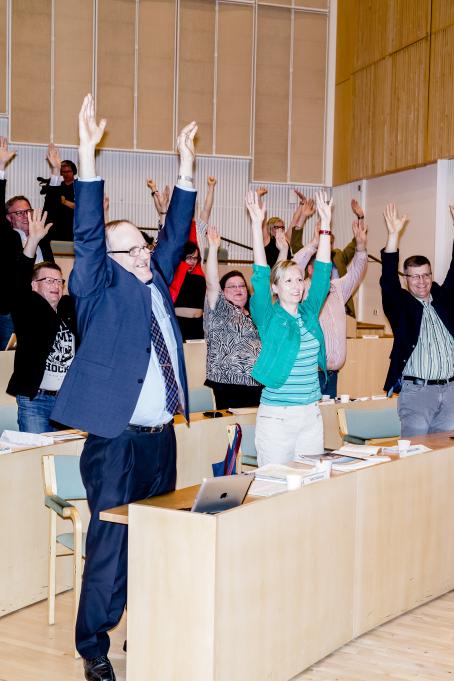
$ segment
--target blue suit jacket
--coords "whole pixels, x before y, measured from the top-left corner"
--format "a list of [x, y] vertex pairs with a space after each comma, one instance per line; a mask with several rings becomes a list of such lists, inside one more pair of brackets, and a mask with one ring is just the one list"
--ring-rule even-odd
[[[69, 280], [69, 289], [75, 299], [80, 346], [59, 393], [52, 416], [57, 421], [102, 437], [112, 438], [117, 436], [126, 428], [136, 406], [149, 363], [151, 347], [151, 301], [148, 287], [106, 255], [103, 209], [103, 181], [75, 182], [75, 198], [76, 204], [74, 230], [75, 264]], [[175, 188], [169, 208], [165, 226], [151, 260], [152, 280], [161, 293], [171, 321], [178, 347], [179, 371], [185, 398], [185, 413], [188, 418], [187, 383], [182, 340], [168, 288], [181, 257], [184, 245], [187, 240], [194, 211], [196, 193]]]

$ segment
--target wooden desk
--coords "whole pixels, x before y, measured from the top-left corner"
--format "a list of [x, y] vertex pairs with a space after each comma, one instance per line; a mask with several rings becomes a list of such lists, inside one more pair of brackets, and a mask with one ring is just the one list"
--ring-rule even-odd
[[[41, 463], [43, 454], [80, 454], [85, 440], [81, 439], [61, 443], [46, 447], [35, 447], [0, 456], [0, 501], [1, 535], [2, 547], [0, 553], [0, 617], [18, 609], [47, 598], [49, 512], [45, 507]], [[57, 560], [57, 594], [72, 587], [72, 558], [64, 556]], [[86, 501], [76, 502], [85, 527], [88, 521], [89, 514]], [[71, 521], [57, 520], [57, 533], [68, 532], [71, 526]]]
[[288, 493], [247, 504], [215, 516], [188, 513], [151, 502], [132, 504], [129, 509], [129, 554], [127, 679], [131, 681], [147, 678], [163, 681], [262, 681], [266, 679], [286, 681], [348, 641], [374, 627], [454, 588], [454, 446], [448, 434], [413, 438], [438, 450], [353, 472]]

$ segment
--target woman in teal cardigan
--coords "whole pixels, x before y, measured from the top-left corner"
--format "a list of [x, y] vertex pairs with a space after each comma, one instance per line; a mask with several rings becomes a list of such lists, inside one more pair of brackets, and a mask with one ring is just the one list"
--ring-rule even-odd
[[[331, 233], [330, 229], [332, 198], [329, 202], [324, 191], [316, 194], [316, 203], [321, 222], [320, 236], [311, 288], [307, 298], [303, 303], [304, 275], [293, 260], [281, 260], [271, 269], [267, 266], [261, 227], [266, 214], [265, 206], [261, 205], [256, 193], [249, 191], [246, 202], [252, 223], [254, 258], [252, 282], [254, 291], [250, 304], [251, 316], [258, 329], [262, 344], [262, 348], [251, 375], [264, 386], [257, 415], [255, 440], [258, 464], [285, 463], [305, 455], [318, 455], [323, 452], [323, 422], [317, 403], [321, 396], [317, 369], [326, 370], [325, 343], [318, 316], [329, 291], [331, 270]], [[283, 241], [279, 249], [285, 251], [289, 245]]]

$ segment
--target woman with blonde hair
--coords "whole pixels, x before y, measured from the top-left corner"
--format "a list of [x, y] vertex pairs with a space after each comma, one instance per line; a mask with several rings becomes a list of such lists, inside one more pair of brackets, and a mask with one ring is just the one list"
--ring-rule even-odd
[[[317, 455], [323, 452], [323, 423], [317, 402], [320, 398], [318, 371], [319, 367], [326, 372], [325, 344], [318, 317], [330, 288], [331, 260], [330, 230], [332, 198], [329, 202], [324, 191], [316, 195], [317, 209], [321, 219], [320, 235], [311, 288], [308, 298], [303, 302], [304, 276], [297, 264], [290, 260], [281, 260], [271, 270], [267, 264], [261, 229], [266, 210], [254, 192], [248, 192], [246, 203], [252, 222], [254, 261], [252, 283], [254, 290], [250, 306], [252, 318], [258, 329], [262, 344], [262, 348], [251, 375], [264, 386], [256, 421], [256, 444], [258, 463], [284, 463], [304, 455]], [[283, 251], [287, 246], [286, 240], [280, 240], [279, 250]]]

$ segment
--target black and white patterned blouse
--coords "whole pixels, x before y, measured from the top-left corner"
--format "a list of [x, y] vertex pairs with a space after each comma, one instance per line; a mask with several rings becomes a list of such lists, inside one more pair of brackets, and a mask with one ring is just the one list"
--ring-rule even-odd
[[207, 296], [205, 300], [204, 317], [204, 329], [207, 346], [207, 379], [214, 382], [252, 386], [260, 385], [251, 376], [251, 371], [261, 349], [261, 344], [257, 330], [250, 316], [244, 313], [241, 308], [226, 300], [222, 290], [219, 294], [214, 310], [210, 309]]

